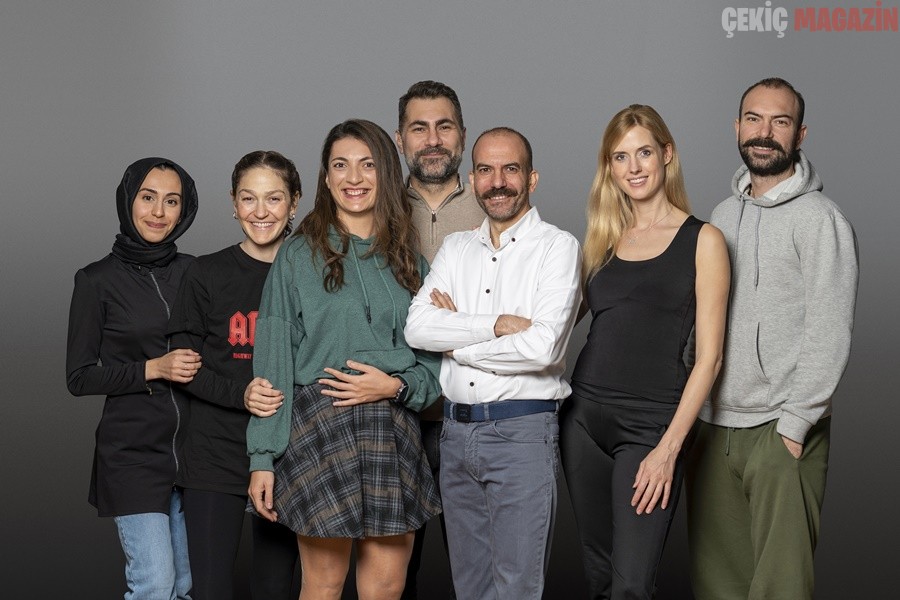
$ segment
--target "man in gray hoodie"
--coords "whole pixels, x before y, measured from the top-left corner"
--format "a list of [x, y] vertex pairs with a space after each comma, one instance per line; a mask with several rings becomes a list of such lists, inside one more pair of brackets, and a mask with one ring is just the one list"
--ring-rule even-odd
[[822, 183], [800, 146], [806, 134], [803, 97], [786, 81], [772, 77], [756, 83], [744, 93], [735, 125], [738, 147], [744, 163], [732, 180], [733, 195], [714, 210], [710, 221], [724, 233], [732, 262], [732, 285], [723, 369], [709, 401], [703, 408], [687, 472], [688, 518], [694, 592], [698, 600], [712, 599], [813, 598], [813, 562], [827, 470], [832, 396], [843, 374], [849, 355], [858, 277], [857, 247], [853, 229], [838, 207], [822, 193]]

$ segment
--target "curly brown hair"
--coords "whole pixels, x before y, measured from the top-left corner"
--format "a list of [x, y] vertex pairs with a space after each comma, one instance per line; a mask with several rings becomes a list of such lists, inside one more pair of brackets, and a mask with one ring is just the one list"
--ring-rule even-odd
[[[314, 257], [321, 256], [324, 262], [323, 285], [328, 292], [339, 290], [344, 284], [343, 260], [349, 251], [350, 235], [338, 218], [334, 200], [326, 181], [332, 147], [339, 140], [352, 137], [366, 145], [375, 164], [377, 187], [374, 215], [374, 241], [368, 254], [378, 254], [385, 258], [397, 282], [413, 294], [417, 292], [422, 282], [419, 270], [419, 238], [411, 219], [411, 211], [398, 154], [391, 138], [381, 127], [367, 120], [350, 119], [335, 126], [330, 130], [323, 144], [314, 206], [301, 222], [294, 234], [306, 236]], [[331, 227], [340, 235], [340, 248], [334, 248], [327, 238]]]

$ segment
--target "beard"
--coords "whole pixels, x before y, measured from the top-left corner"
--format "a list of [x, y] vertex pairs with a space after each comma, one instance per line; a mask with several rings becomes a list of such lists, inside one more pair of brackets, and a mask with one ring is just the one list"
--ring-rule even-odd
[[[739, 151], [743, 161], [751, 174], [762, 177], [769, 177], [781, 174], [790, 170], [793, 164], [799, 160], [799, 153], [795, 144], [788, 153], [776, 140], [768, 138], [753, 138], [739, 144]], [[752, 151], [753, 146], [774, 149], [778, 153], [768, 158], [759, 159], [753, 156]]]
[[[452, 153], [449, 149], [438, 147], [428, 147], [416, 153], [407, 164], [411, 176], [424, 184], [444, 184], [457, 175], [459, 167], [462, 161], [462, 155]], [[432, 154], [437, 152], [443, 156], [422, 158], [426, 154]]]
[[[483, 194], [476, 194], [476, 199], [479, 205], [488, 216], [492, 220], [496, 222], [505, 222], [511, 220], [519, 214], [523, 206], [527, 205], [530, 195], [526, 192], [520, 195], [514, 190], [508, 187], [502, 188], [492, 188], [488, 190]], [[493, 208], [487, 203], [498, 197], [513, 198], [520, 196], [517, 200], [508, 205]]]

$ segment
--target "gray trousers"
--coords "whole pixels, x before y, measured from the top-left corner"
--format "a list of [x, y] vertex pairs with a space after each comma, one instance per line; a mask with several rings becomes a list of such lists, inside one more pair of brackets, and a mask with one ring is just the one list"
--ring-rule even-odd
[[552, 411], [496, 421], [462, 423], [445, 418], [441, 440], [441, 465], [440, 482], [453, 580], [457, 596], [469, 600], [540, 600], [549, 559], [557, 500], [557, 477], [559, 469], [558, 418]]

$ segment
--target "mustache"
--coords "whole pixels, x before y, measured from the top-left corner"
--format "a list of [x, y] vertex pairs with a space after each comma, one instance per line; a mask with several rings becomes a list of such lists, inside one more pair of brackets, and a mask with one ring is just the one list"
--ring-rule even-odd
[[786, 152], [783, 147], [776, 140], [769, 138], [753, 138], [744, 142], [742, 146], [745, 148], [750, 148], [751, 146], [774, 149], [786, 154]]
[[512, 197], [517, 195], [517, 192], [508, 187], [505, 186], [500, 188], [492, 188], [481, 194], [481, 198], [491, 198], [500, 196], [503, 197]]
[[427, 147], [415, 153], [415, 158], [419, 158], [426, 154], [433, 154], [437, 153], [442, 154], [449, 157], [452, 157], [452, 152], [445, 148], [438, 146], [432, 147]]

